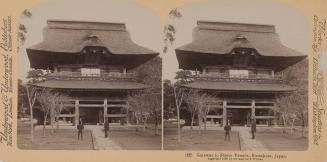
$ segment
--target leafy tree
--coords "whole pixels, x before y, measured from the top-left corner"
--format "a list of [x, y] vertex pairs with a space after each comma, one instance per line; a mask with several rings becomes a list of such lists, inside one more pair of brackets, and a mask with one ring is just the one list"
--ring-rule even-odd
[[18, 118], [22, 117], [23, 116], [27, 114], [25, 113], [29, 113], [25, 108], [29, 107], [28, 106], [28, 100], [26, 88], [21, 79], [18, 79], [18, 109], [19, 107], [18, 112]]
[[[149, 85], [150, 87], [139, 94], [135, 94], [128, 97], [128, 101], [131, 109], [135, 111], [138, 119], [137, 121], [140, 121], [140, 119], [146, 119], [145, 122], [149, 118], [153, 118], [154, 120], [156, 134], [158, 134], [159, 125], [161, 124], [161, 91], [162, 87], [161, 82], [162, 66], [162, 59], [159, 57], [155, 57], [149, 61], [135, 69], [134, 69], [136, 76], [137, 81]], [[144, 126], [145, 129], [145, 123]]]
[[177, 80], [176, 83], [177, 85], [181, 85], [189, 83], [193, 81], [194, 75], [190, 70], [180, 70], [176, 72], [176, 74], [175, 79]]
[[[303, 136], [305, 131], [305, 127], [307, 126], [308, 118], [308, 72], [307, 67], [308, 69], [308, 59], [305, 59], [300, 62], [296, 64], [293, 66], [291, 66], [284, 71], [284, 75], [285, 77], [284, 79], [288, 81], [291, 86], [297, 87], [295, 91], [289, 94], [282, 95], [277, 98], [277, 105], [276, 109], [281, 115], [283, 119], [284, 127], [287, 127], [289, 123], [293, 127], [295, 120], [297, 120], [301, 121]], [[294, 130], [293, 129], [291, 126], [291, 130]]]
[[35, 69], [28, 71], [27, 77], [26, 78], [28, 79], [28, 83], [31, 84], [44, 81], [45, 80], [45, 76], [49, 73], [49, 71], [45, 71], [40, 69]]
[[129, 110], [132, 110], [134, 113], [136, 118], [137, 124], [138, 126], [140, 122], [143, 122], [143, 131], [145, 131], [146, 126], [148, 118], [149, 118], [151, 111], [147, 97], [147, 95], [143, 93], [139, 93], [137, 94], [136, 94], [129, 96], [127, 100], [129, 105]]
[[170, 116], [176, 114], [175, 106], [176, 106], [175, 102], [174, 93], [174, 89], [173, 85], [170, 80], [164, 80], [163, 83], [163, 96], [164, 100], [163, 103], [164, 117], [165, 119], [169, 119]]
[[38, 94], [37, 99], [38, 103], [40, 104], [40, 108], [44, 115], [43, 130], [43, 135], [45, 135], [45, 129], [48, 117], [50, 117], [50, 121], [52, 128], [52, 133], [53, 131], [55, 118], [58, 117], [63, 109], [62, 100], [67, 97], [66, 96], [56, 92], [51, 91], [51, 89], [47, 89], [45, 88], [41, 90], [42, 91]]
[[[175, 40], [176, 29], [174, 25], [170, 23], [168, 23], [164, 28], [164, 44], [163, 53], [167, 53], [169, 49], [170, 45], [171, 47], [172, 45]], [[172, 19], [180, 19], [182, 18], [182, 14], [180, 12], [176, 7], [175, 9], [171, 10], [169, 14], [169, 17]]]
[[[19, 44], [22, 45], [24, 44], [27, 38], [26, 39], [27, 30], [28, 32], [26, 25], [22, 24], [19, 24], [17, 37], [18, 39]], [[29, 18], [29, 20], [32, 16], [32, 13], [28, 10], [26, 9], [22, 12], [21, 17], [24, 19]]]

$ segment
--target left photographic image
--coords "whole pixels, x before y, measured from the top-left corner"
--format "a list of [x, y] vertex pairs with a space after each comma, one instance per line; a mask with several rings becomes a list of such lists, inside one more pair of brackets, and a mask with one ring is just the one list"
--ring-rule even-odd
[[18, 103], [17, 143], [19, 149], [40, 150], [161, 150], [162, 119], [161, 114], [161, 74], [162, 60], [159, 52], [161, 48], [159, 19], [153, 11], [133, 3], [113, 1], [100, 1], [96, 3], [89, 1], [60, 1], [43, 3], [25, 10], [22, 14], [18, 31], [19, 50]]

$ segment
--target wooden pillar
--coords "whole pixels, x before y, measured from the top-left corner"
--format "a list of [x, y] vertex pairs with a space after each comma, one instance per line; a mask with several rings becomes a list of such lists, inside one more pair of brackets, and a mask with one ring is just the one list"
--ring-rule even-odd
[[224, 127], [227, 123], [227, 102], [225, 99], [223, 102], [223, 125]]
[[130, 124], [130, 114], [129, 109], [129, 105], [126, 101], [126, 108], [125, 106], [126, 112], [126, 124]]
[[74, 125], [78, 125], [79, 123], [79, 101], [77, 98], [75, 101], [75, 121]]
[[255, 100], [252, 100], [251, 105], [251, 119], [255, 119]]
[[[106, 122], [106, 117], [108, 113], [106, 112], [108, 111], [107, 98], [105, 98], [104, 101], [104, 109], [103, 114], [104, 122]], [[108, 122], [109, 124], [109, 121]]]
[[273, 116], [274, 114], [273, 124], [276, 128], [277, 125], [277, 119], [278, 121], [277, 117], [277, 113], [275, 105], [275, 102], [273, 105], [273, 114], [274, 112]]

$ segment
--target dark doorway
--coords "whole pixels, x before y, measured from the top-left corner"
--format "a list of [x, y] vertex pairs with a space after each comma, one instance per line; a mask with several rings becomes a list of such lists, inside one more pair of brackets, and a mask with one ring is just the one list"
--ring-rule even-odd
[[93, 124], [91, 125], [99, 123], [99, 118], [100, 108], [94, 107], [83, 107], [79, 109], [79, 114], [81, 119], [83, 120], [84, 124]]
[[247, 125], [249, 120], [249, 113], [252, 111], [249, 109], [245, 109], [239, 108], [241, 109], [234, 108], [236, 109], [231, 109], [227, 110], [228, 117], [228, 121], [229, 120], [231, 125], [242, 126]]

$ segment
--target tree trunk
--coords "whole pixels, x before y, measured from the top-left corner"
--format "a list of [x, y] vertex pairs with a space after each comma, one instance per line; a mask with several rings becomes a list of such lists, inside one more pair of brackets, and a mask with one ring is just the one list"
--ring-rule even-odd
[[198, 124], [199, 126], [198, 129], [200, 135], [201, 133], [202, 122], [200, 113], [198, 113]]
[[155, 115], [155, 135], [159, 135], [158, 124], [159, 123], [158, 118], [157, 111], [156, 110], [154, 111]]
[[292, 119], [291, 130], [291, 134], [293, 134], [294, 125], [295, 119]]
[[207, 123], [206, 125], [207, 121], [207, 115], [205, 115], [204, 120], [204, 129], [206, 132], [207, 128]]
[[58, 131], [59, 127], [59, 116], [56, 116], [56, 122], [57, 120], [56, 124], [56, 128]]
[[177, 118], [178, 132], [178, 142], [182, 141], [181, 140], [181, 134], [180, 119], [180, 110], [179, 105], [176, 105], [177, 111]]
[[285, 115], [282, 115], [283, 120], [283, 124], [284, 128], [283, 129], [283, 133], [287, 133], [286, 132], [287, 123]]
[[304, 113], [301, 113], [302, 125], [302, 137], [305, 137], [305, 120]]
[[47, 114], [44, 116], [43, 129], [43, 136], [45, 136], [45, 130], [46, 126]]
[[27, 84], [26, 87], [26, 88], [29, 105], [30, 111], [30, 121], [31, 133], [30, 131], [31, 135], [31, 141], [33, 144], [34, 136], [34, 127], [33, 112], [33, 106], [34, 102], [33, 104], [31, 103], [33, 99], [31, 99], [32, 95], [31, 97], [30, 94]]
[[147, 118], [144, 119], [143, 128], [144, 133], [146, 130]]
[[191, 130], [193, 130], [194, 117], [194, 114], [192, 114], [191, 123]]

